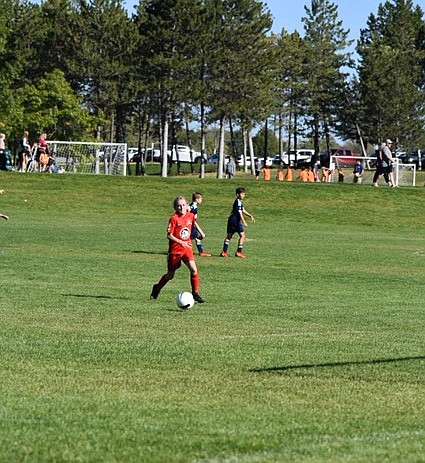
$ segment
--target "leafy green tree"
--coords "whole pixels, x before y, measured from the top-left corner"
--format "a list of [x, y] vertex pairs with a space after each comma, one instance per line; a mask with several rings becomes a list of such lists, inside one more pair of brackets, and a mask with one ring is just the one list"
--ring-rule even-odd
[[134, 19], [138, 28], [140, 39], [138, 53], [140, 58], [137, 68], [137, 75], [144, 83], [142, 91], [156, 111], [162, 143], [163, 162], [162, 167], [162, 175], [166, 177], [168, 169], [166, 152], [169, 142], [169, 132], [174, 140], [178, 129], [183, 123], [183, 115], [186, 111], [185, 103], [190, 102], [190, 93], [197, 94], [197, 48], [194, 39], [203, 31], [198, 29], [197, 19], [200, 13], [200, 2], [196, 0], [153, 0], [149, 1], [141, 0], [137, 8], [137, 13]]
[[[272, 43], [266, 35], [272, 24], [271, 15], [264, 7], [262, 3], [254, 0], [243, 0], [236, 2], [229, 0], [220, 1], [210, 0], [205, 2], [213, 19], [211, 26], [213, 43], [207, 64], [207, 81], [209, 100], [211, 111], [209, 116], [210, 120], [219, 121], [224, 131], [224, 120], [237, 120], [243, 128], [249, 131], [256, 122], [263, 121], [271, 114], [272, 96], [275, 68], [273, 64], [273, 51]], [[219, 162], [217, 174], [219, 178], [223, 176], [223, 162]]]
[[16, 40], [16, 36], [24, 26], [29, 11], [31, 11], [32, 7], [20, 3], [19, 0], [0, 0], [0, 102], [0, 126], [1, 130], [9, 134], [11, 129], [13, 128], [10, 124], [10, 116], [14, 114], [16, 110], [15, 91], [21, 80], [22, 61], [20, 57], [22, 53]]
[[272, 36], [273, 38], [278, 55], [279, 69], [278, 82], [279, 104], [278, 108], [279, 132], [279, 154], [282, 154], [284, 121], [286, 120], [286, 127], [288, 135], [288, 146], [296, 150], [298, 147], [298, 136], [303, 134], [304, 108], [306, 96], [308, 67], [306, 66], [305, 59], [306, 52], [305, 43], [297, 31], [291, 34], [289, 34], [283, 29], [279, 35]]
[[[265, 134], [266, 128], [264, 127], [259, 130], [259, 131], [253, 138], [254, 150], [258, 155], [258, 157], [264, 157], [265, 138]], [[279, 150], [279, 141], [274, 131], [270, 129], [267, 129], [267, 156], [274, 156]]]
[[66, 80], [62, 71], [56, 70], [39, 79], [35, 84], [27, 84], [16, 91], [16, 110], [9, 124], [14, 128], [11, 134], [16, 139], [20, 136], [23, 130], [28, 130], [34, 138], [43, 131], [47, 132], [49, 137], [62, 140], [85, 140], [89, 139], [99, 121], [95, 116], [91, 116], [83, 107], [81, 98], [77, 97]]
[[377, 144], [387, 137], [393, 138], [405, 149], [416, 148], [424, 143], [425, 91], [424, 73], [425, 51], [425, 25], [422, 11], [418, 6], [414, 7], [412, 0], [393, 0], [380, 5], [376, 16], [372, 14], [369, 16], [366, 29], [362, 31], [357, 47], [360, 58], [358, 92], [361, 126], [369, 141]]
[[80, 70], [78, 78], [80, 87], [80, 91], [88, 108], [95, 114], [104, 114], [109, 120], [109, 127], [104, 127], [101, 135], [103, 139], [122, 141], [126, 138], [125, 129], [126, 120], [135, 96], [135, 85], [132, 67], [132, 58], [137, 42], [137, 33], [135, 25], [130, 20], [121, 0], [77, 0], [79, 14], [78, 35], [79, 53], [74, 58], [74, 69], [78, 66]]

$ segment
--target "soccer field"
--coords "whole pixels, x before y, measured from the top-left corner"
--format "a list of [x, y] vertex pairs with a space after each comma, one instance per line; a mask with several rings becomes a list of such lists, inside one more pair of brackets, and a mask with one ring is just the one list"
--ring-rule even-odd
[[[266, 182], [239, 177], [233, 180], [200, 179], [190, 175], [165, 179], [157, 177], [125, 177], [0, 173], [0, 187], [7, 190], [0, 198], [0, 210], [12, 218], [0, 223], [0, 261], [2, 281], [0, 340], [0, 462], [250, 463], [289, 462], [425, 462], [425, 326], [424, 295], [425, 265], [425, 188], [368, 188], [350, 184], [314, 184]], [[156, 300], [148, 300], [152, 286], [166, 270], [166, 228], [174, 197], [199, 190], [204, 196], [198, 218], [207, 235], [203, 245], [214, 257], [196, 258], [201, 278], [201, 294], [207, 301], [183, 312], [176, 307], [175, 296], [181, 291], [190, 289], [188, 269], [182, 267]], [[246, 207], [256, 217], [256, 224], [248, 223], [245, 260], [233, 258], [237, 239], [231, 241], [229, 259], [218, 258], [226, 232], [226, 223], [238, 185], [247, 188]]]

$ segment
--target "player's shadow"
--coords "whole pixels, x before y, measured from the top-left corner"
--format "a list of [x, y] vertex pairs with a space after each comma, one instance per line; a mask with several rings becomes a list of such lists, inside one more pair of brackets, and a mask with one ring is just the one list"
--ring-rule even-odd
[[401, 362], [420, 360], [425, 360], [425, 356], [409, 356], [411, 357], [390, 358], [372, 359], [368, 360], [350, 361], [329, 362], [305, 364], [298, 364], [278, 366], [266, 367], [260, 367], [249, 369], [250, 372], [283, 372], [293, 370], [336, 367], [358, 365], [387, 364]]
[[106, 295], [83, 294], [70, 293], [63, 293], [62, 296], [68, 297], [83, 298], [104, 299], [125, 300], [130, 300], [130, 299], [126, 297], [122, 297]]

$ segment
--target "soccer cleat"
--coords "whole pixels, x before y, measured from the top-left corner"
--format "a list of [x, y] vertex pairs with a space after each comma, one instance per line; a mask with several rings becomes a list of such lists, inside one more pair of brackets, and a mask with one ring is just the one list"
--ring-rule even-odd
[[220, 255], [222, 257], [229, 257], [228, 253], [226, 251], [222, 251]]
[[237, 251], [235, 254], [235, 257], [241, 258], [245, 258], [248, 257], [241, 252], [242, 251]]
[[205, 301], [205, 299], [197, 293], [195, 292], [192, 293], [192, 294], [195, 301], [199, 303], [204, 303]]
[[151, 291], [150, 299], [157, 299], [158, 296], [160, 292], [160, 288], [159, 288], [158, 284], [154, 284], [152, 288], [152, 293]]
[[207, 252], [201, 251], [203, 252], [199, 252], [199, 256], [206, 257], [211, 257], [212, 255], [212, 254]]

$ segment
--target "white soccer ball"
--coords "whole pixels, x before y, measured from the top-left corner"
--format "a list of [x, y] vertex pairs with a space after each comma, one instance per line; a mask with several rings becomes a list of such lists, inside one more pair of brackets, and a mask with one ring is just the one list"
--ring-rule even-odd
[[184, 309], [188, 309], [193, 307], [195, 302], [193, 296], [190, 292], [185, 291], [179, 293], [176, 298], [176, 302], [178, 307]]

